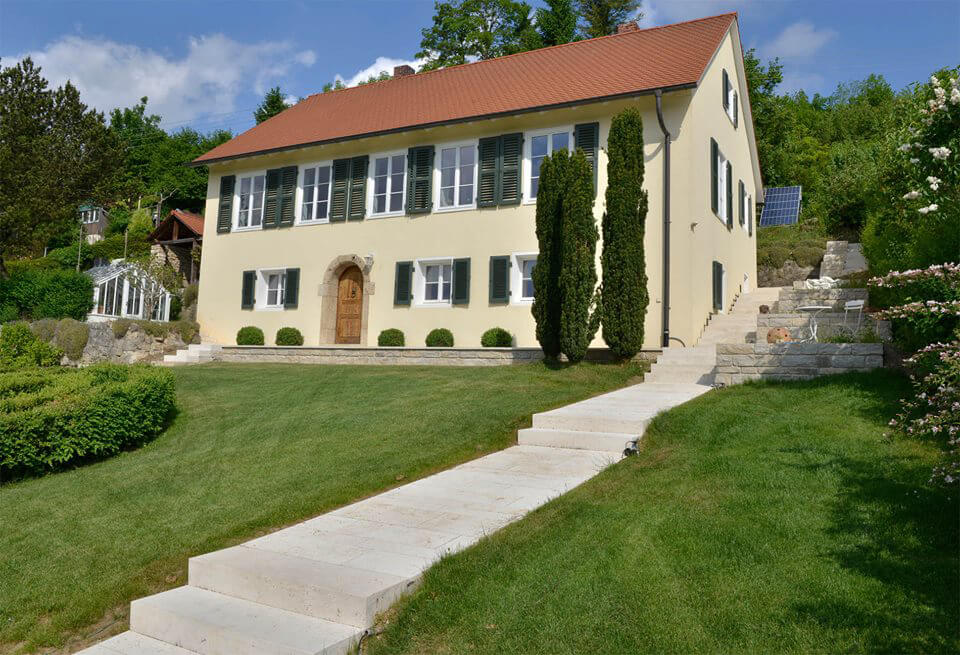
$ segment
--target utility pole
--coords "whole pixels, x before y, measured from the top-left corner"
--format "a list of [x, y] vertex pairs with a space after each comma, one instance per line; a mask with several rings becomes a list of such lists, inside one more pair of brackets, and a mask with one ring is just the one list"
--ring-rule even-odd
[[80, 272], [81, 255], [82, 247], [84, 232], [84, 224], [82, 218], [79, 222], [78, 254], [76, 267], [76, 271]]

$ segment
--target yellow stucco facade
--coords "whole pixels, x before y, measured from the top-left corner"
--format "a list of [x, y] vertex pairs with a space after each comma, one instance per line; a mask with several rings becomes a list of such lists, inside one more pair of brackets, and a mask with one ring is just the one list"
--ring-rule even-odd
[[[659, 127], [653, 95], [449, 125], [249, 157], [211, 165], [207, 197], [198, 312], [203, 342], [233, 344], [239, 327], [253, 325], [262, 328], [270, 345], [278, 328], [288, 326], [300, 329], [308, 346], [334, 343], [337, 279], [346, 266], [358, 265], [363, 271], [364, 303], [360, 343], [375, 346], [379, 332], [394, 327], [404, 331], [407, 345], [422, 345], [427, 332], [440, 326], [452, 330], [457, 346], [477, 346], [484, 331], [497, 325], [514, 334], [516, 346], [537, 346], [529, 301], [519, 300], [518, 257], [536, 255], [535, 203], [529, 201], [530, 142], [533, 134], [571, 131], [576, 124], [599, 122], [598, 191], [594, 211], [598, 224], [603, 214], [607, 163], [605, 146], [612, 117], [627, 106], [637, 106], [643, 114], [646, 159], [645, 184], [649, 197], [645, 244], [650, 301], [646, 319], [645, 348], [659, 349], [662, 331], [663, 165], [663, 135]], [[475, 143], [481, 137], [524, 132], [524, 200], [517, 206], [438, 210], [439, 170], [433, 178], [434, 211], [426, 214], [373, 217], [370, 212], [372, 180], [367, 181], [367, 216], [363, 221], [299, 225], [277, 229], [216, 232], [221, 176], [254, 173], [285, 166], [303, 166], [367, 154], [371, 155], [370, 176], [373, 172], [373, 157], [382, 153], [406, 153], [409, 146], [436, 145], [436, 166], [440, 166], [440, 150], [448, 145]], [[671, 176], [671, 335], [690, 345], [695, 342], [712, 309], [712, 261], [722, 262], [726, 272], [724, 305], [728, 307], [743, 285], [756, 284], [755, 224], [752, 237], [735, 216], [732, 230], [711, 212], [709, 141], [713, 138], [733, 165], [734, 177], [757, 202], [760, 181], [735, 27], [726, 37], [697, 88], [663, 93], [663, 109], [666, 125], [673, 134]], [[468, 304], [424, 303], [421, 276], [415, 275], [414, 301], [403, 307], [393, 303], [397, 261], [453, 260], [470, 257], [470, 291]], [[242, 272], [279, 270], [299, 268], [299, 295], [296, 309], [261, 307], [265, 289], [258, 285], [258, 303], [253, 309], [241, 309]], [[490, 256], [513, 256], [512, 300], [505, 304], [489, 302]], [[725, 68], [740, 97], [739, 125], [736, 129], [721, 104], [722, 72]], [[603, 347], [599, 332], [593, 346]], [[296, 204], [299, 218], [300, 190]]]

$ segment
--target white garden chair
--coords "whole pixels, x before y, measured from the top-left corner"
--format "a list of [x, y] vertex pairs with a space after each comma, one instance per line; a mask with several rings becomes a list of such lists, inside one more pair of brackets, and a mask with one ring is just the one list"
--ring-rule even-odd
[[857, 311], [857, 324], [856, 329], [859, 330], [861, 325], [863, 309], [865, 304], [865, 300], [853, 300], [844, 302], [844, 327], [847, 327], [847, 319], [850, 311]]

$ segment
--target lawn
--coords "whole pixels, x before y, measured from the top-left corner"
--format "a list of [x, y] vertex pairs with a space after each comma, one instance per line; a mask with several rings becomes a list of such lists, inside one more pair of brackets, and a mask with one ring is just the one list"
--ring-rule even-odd
[[657, 418], [650, 428], [639, 456], [622, 461], [590, 481], [460, 554], [447, 558], [427, 572], [423, 587], [392, 610], [380, 624], [387, 631], [369, 641], [368, 654], [421, 653], [717, 653], [955, 652], [959, 649], [958, 508], [956, 493], [926, 486], [936, 449], [928, 444], [882, 438], [884, 425], [908, 387], [903, 378], [883, 371], [797, 383], [744, 385], [710, 393]]
[[0, 487], [0, 651], [30, 651], [104, 636], [124, 628], [130, 599], [185, 583], [187, 557], [236, 543], [513, 443], [516, 428], [527, 423], [531, 414], [624, 385], [642, 373], [639, 365], [581, 365], [553, 370], [541, 364], [487, 368], [405, 367], [359, 367], [215, 364], [176, 369], [179, 413], [165, 433], [148, 445], [92, 465]]

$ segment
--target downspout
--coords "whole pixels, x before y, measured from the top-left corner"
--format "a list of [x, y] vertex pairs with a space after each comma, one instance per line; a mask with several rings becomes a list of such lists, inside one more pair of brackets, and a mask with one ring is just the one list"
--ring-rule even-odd
[[662, 314], [662, 347], [668, 347], [671, 339], [669, 327], [670, 307], [670, 190], [670, 153], [671, 135], [665, 124], [662, 109], [662, 89], [656, 89], [655, 94], [657, 116], [659, 124], [664, 136], [663, 204], [663, 252], [662, 259], [663, 263]]

